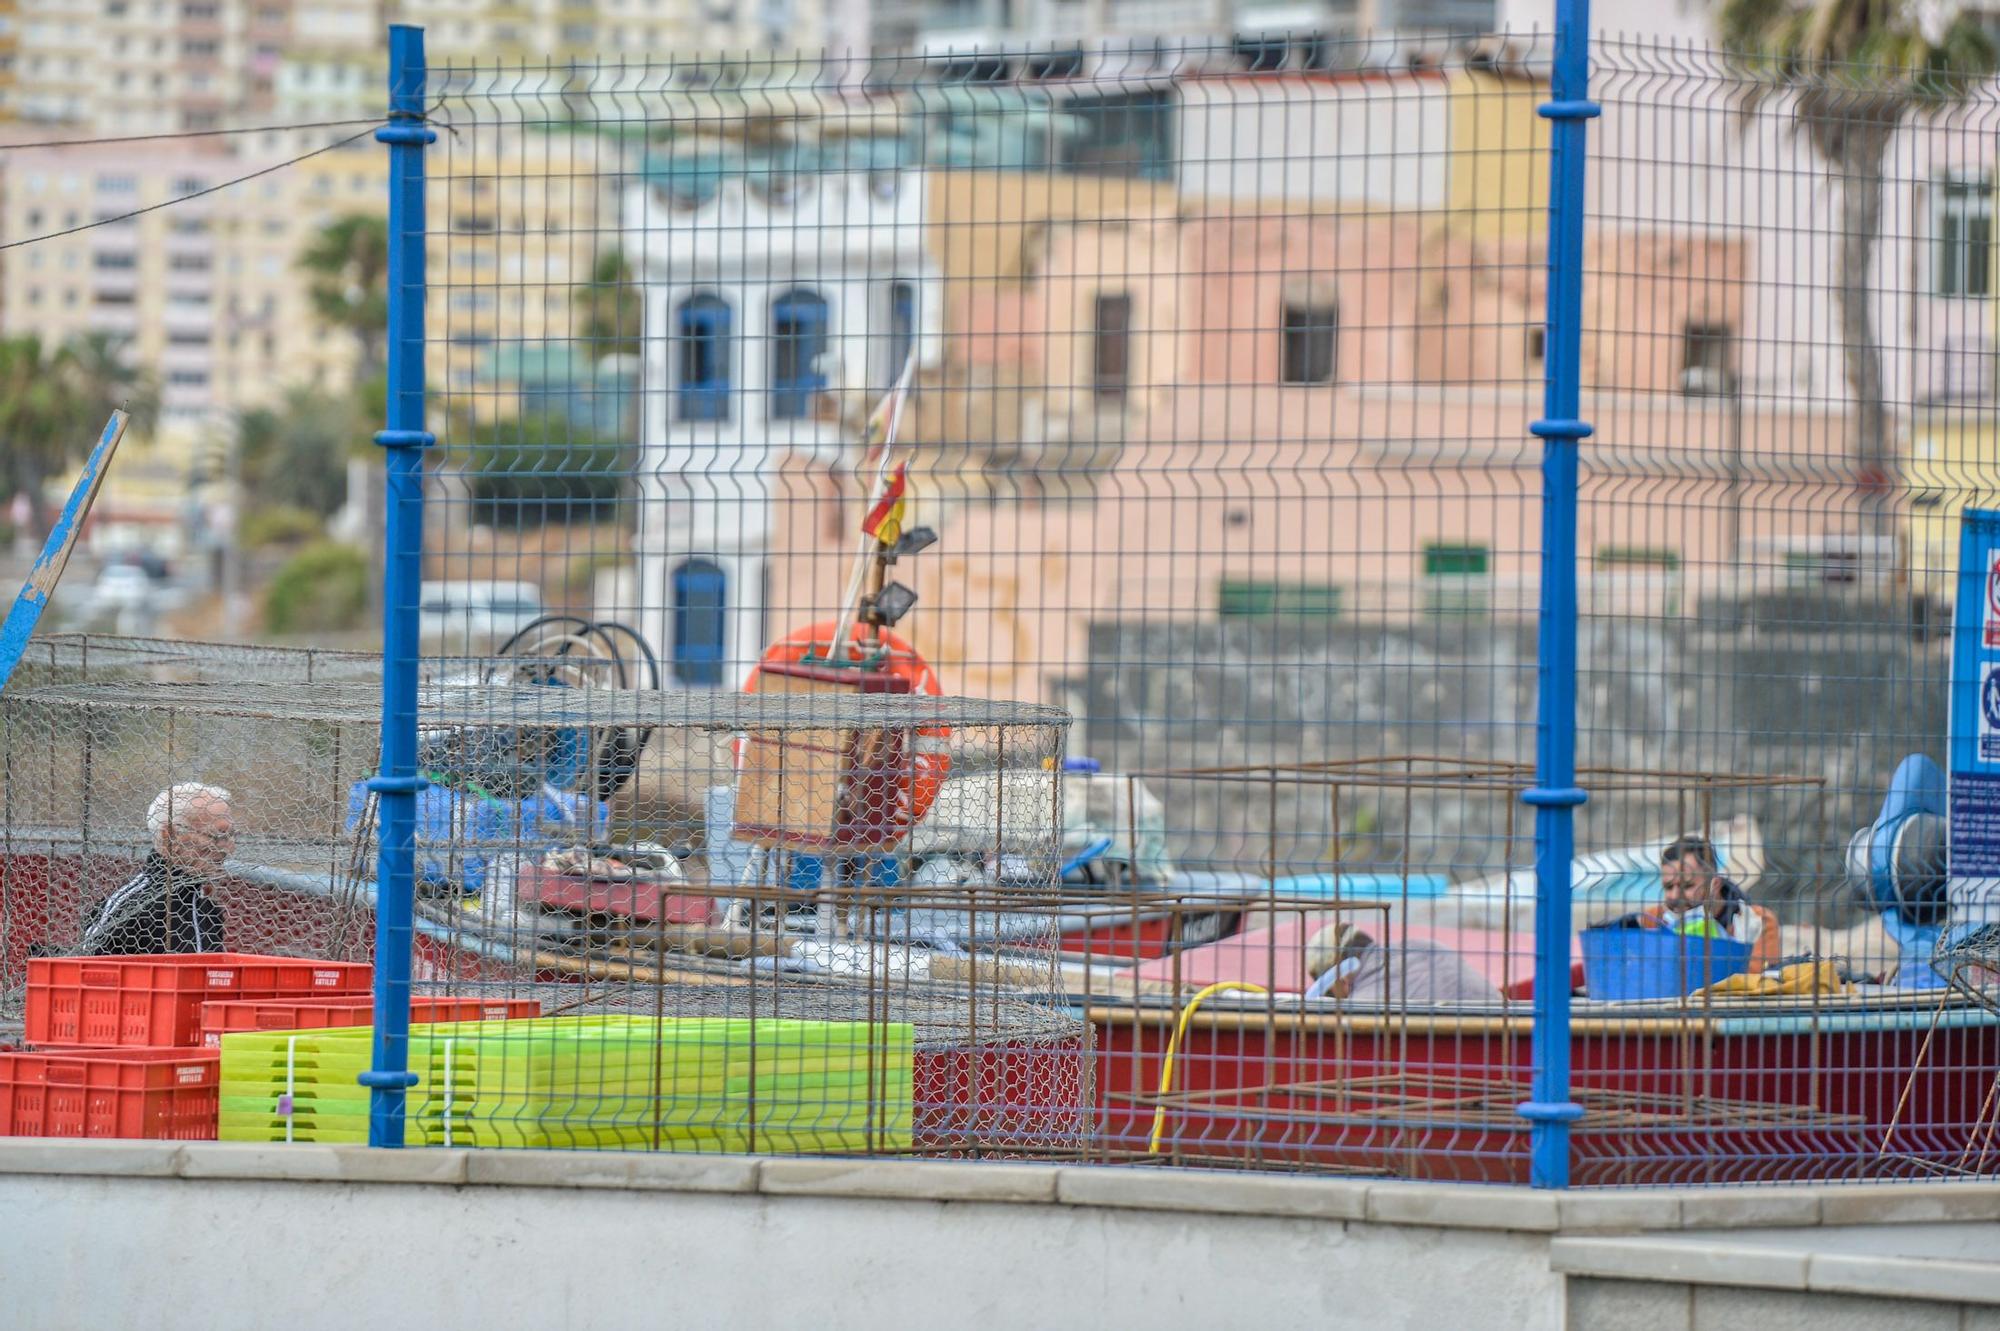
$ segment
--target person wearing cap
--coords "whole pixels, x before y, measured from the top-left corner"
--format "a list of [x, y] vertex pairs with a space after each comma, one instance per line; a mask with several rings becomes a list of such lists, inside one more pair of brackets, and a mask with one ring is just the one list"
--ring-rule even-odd
[[234, 848], [235, 833], [230, 792], [219, 787], [190, 782], [177, 784], [161, 791], [149, 805], [146, 822], [154, 843], [139, 873], [113, 890], [95, 912], [84, 933], [79, 951], [81, 955], [162, 955], [227, 951], [224, 915], [208, 886]]
[[1708, 838], [1685, 834], [1668, 843], [1661, 855], [1662, 900], [1640, 913], [1640, 924], [1670, 929], [1685, 936], [1724, 938], [1752, 947], [1747, 970], [1757, 974], [1778, 958], [1780, 933], [1774, 913], [1750, 902], [1743, 890], [1720, 872], [1718, 854]]

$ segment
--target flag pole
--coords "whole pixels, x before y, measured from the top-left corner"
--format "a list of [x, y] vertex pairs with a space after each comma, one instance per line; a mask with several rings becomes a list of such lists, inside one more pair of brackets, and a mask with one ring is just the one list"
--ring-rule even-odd
[[[875, 478], [865, 497], [872, 503], [881, 497], [890, 472], [890, 464], [915, 364], [915, 349], [913, 346], [887, 400], [889, 412]], [[847, 659], [847, 633], [852, 624], [869, 565], [879, 543], [871, 533], [864, 532], [864, 538], [855, 560], [828, 651], [828, 661]]]

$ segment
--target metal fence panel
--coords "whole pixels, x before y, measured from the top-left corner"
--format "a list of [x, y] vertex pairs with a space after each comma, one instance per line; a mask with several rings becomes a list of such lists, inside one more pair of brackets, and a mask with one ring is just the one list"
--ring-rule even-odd
[[[415, 636], [384, 655], [403, 690], [376, 716], [357, 692], [303, 687], [289, 658], [208, 674], [127, 645], [124, 674], [50, 661], [6, 713], [10, 850], [87, 793], [92, 836], [144, 848], [143, 788], [228, 771], [169, 762], [111, 798], [56, 736], [232, 731], [240, 754], [285, 753], [287, 727], [409, 742], [374, 790], [342, 771], [343, 821], [260, 780], [239, 811], [298, 873], [374, 897], [373, 857], [409, 870], [417, 994], [537, 1001], [542, 1021], [326, 1037], [327, 1085], [271, 1087], [295, 1036], [225, 1042], [224, 1081], [314, 1111], [224, 1123], [248, 1135], [367, 1134], [354, 1072], [416, 1077], [375, 1131], [416, 1143], [1033, 1157], [1607, 1186], [1989, 1173], [2000, 1056], [1979, 882], [1961, 874], [1948, 912], [1940, 857], [1977, 850], [1978, 772], [1947, 783], [1949, 733], [1976, 755], [1977, 693], [1946, 629], [1964, 602], [1960, 514], [1991, 501], [1992, 86], [1916, 81], [1887, 110], [1859, 74], [1786, 84], [1754, 61], [1602, 39], [1587, 82], [1543, 40], [1191, 45], [1116, 57], [1020, 50], [957, 60], [742, 57], [428, 70], [420, 207], [390, 225], [423, 240], [387, 293], [406, 316], [389, 423], [411, 487], [391, 508], [422, 564], [388, 580], [385, 613]], [[404, 1011], [385, 967], [376, 1007]]]

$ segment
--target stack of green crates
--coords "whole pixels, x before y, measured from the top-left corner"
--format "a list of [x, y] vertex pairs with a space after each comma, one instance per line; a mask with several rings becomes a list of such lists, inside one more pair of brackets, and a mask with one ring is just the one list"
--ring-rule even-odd
[[[909, 1024], [712, 1018], [656, 1019], [621, 1014], [414, 1026], [411, 1030], [408, 1065], [418, 1080], [406, 1098], [406, 1140], [411, 1144], [504, 1147], [602, 1147], [685, 1151], [830, 1153], [908, 1149], [912, 1143], [913, 1037]], [[227, 1033], [222, 1038], [219, 1136], [222, 1140], [360, 1142], [367, 1140], [369, 1094], [356, 1079], [371, 1063], [372, 1029], [351, 1027], [328, 1030]]]

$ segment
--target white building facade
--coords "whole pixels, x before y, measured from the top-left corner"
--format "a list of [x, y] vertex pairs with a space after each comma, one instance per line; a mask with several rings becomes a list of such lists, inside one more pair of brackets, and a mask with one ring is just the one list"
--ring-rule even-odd
[[645, 338], [635, 616], [619, 606], [657, 649], [670, 688], [738, 687], [771, 639], [838, 609], [768, 605], [768, 562], [783, 463], [796, 455], [828, 467], [855, 452], [855, 425], [913, 349], [921, 366], [938, 360], [942, 341], [941, 282], [925, 245], [925, 187], [920, 170], [781, 173], [762, 170], [728, 172], [693, 194], [660, 176], [628, 193], [624, 248], [644, 286]]

